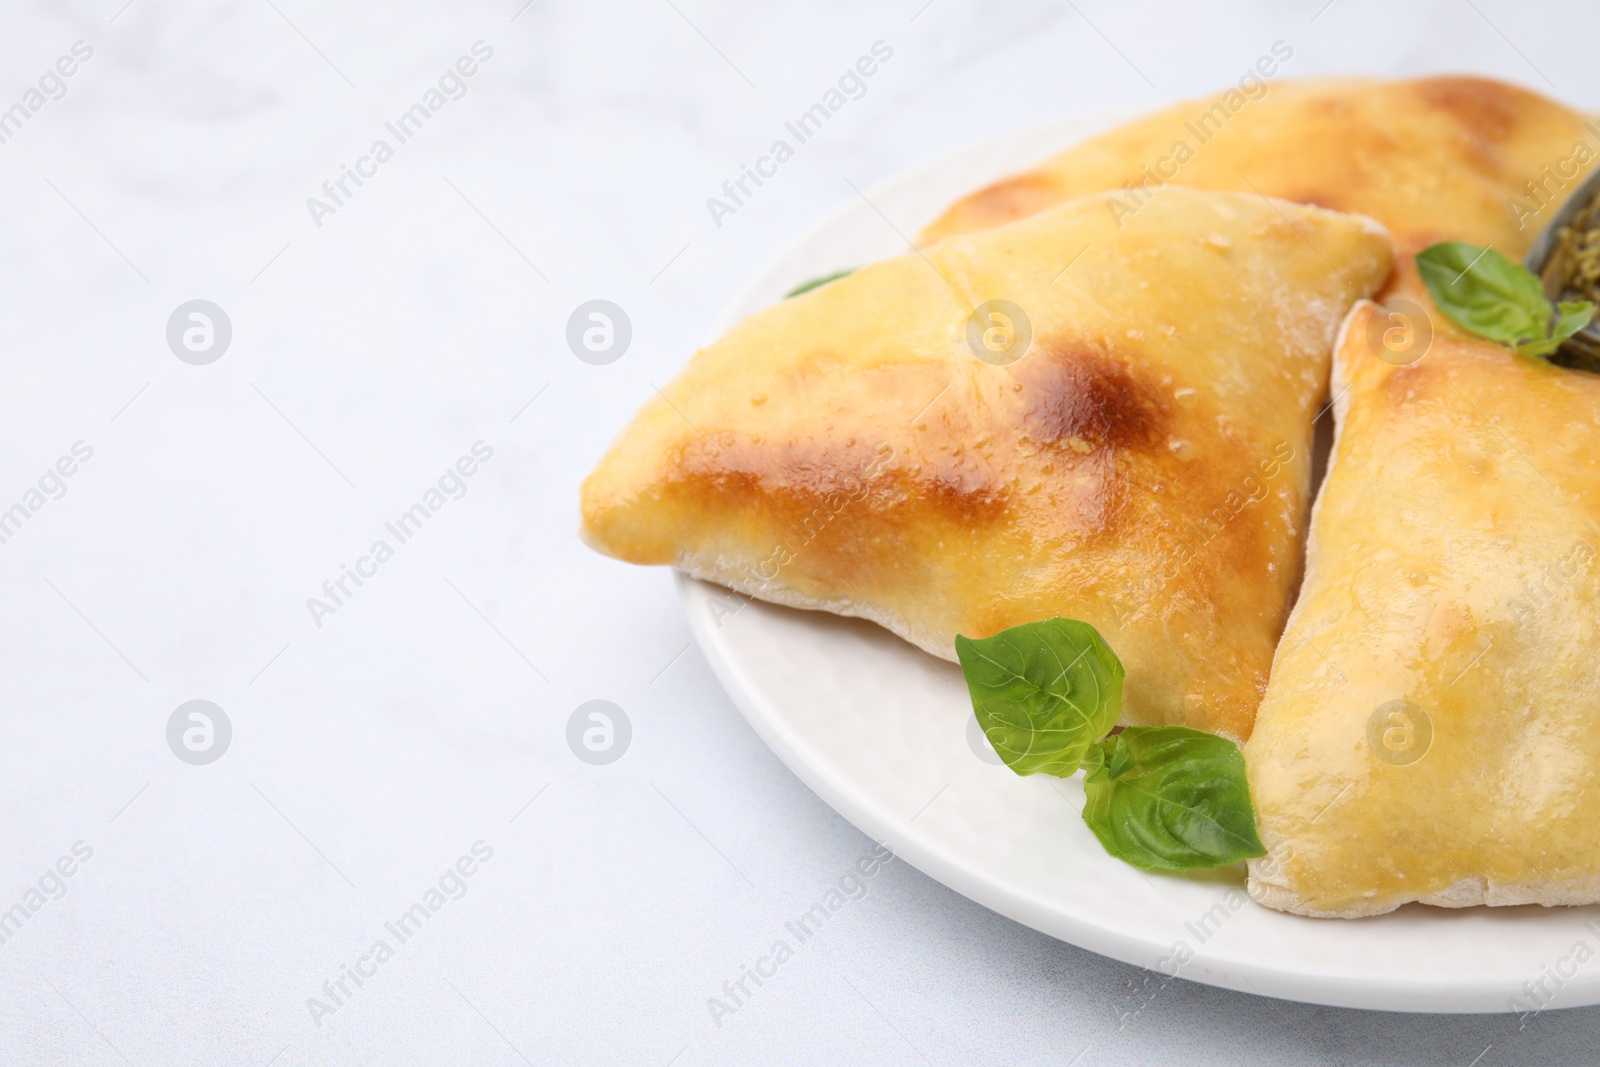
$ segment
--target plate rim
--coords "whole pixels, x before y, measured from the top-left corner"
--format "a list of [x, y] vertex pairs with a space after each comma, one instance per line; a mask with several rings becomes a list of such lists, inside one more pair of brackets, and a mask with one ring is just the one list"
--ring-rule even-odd
[[[1508, 989], [1503, 979], [1466, 979], [1446, 989], [1427, 977], [1261, 964], [1200, 951], [1174, 975], [1152, 966], [1149, 961], [1171, 951], [1172, 944], [1154, 941], [1005, 884], [951, 852], [935, 835], [918, 830], [905, 817], [890, 811], [807, 746], [717, 636], [709, 606], [714, 597], [727, 595], [722, 587], [674, 570], [674, 579], [691, 633], [724, 690], [763, 742], [818, 797], [863, 832], [932, 879], [993, 912], [1062, 942], [1159, 974], [1253, 995], [1323, 1006], [1394, 1013], [1470, 1015], [1518, 1014], [1504, 1007]], [[1562, 1003], [1539, 1009], [1539, 1013], [1600, 1005], [1600, 974], [1581, 972], [1561, 987]], [[1273, 912], [1285, 920], [1339, 929], [1338, 923], [1374, 921], [1321, 919]], [[1464, 916], [1503, 909], [1434, 909]], [[1393, 913], [1375, 920], [1404, 921]]]

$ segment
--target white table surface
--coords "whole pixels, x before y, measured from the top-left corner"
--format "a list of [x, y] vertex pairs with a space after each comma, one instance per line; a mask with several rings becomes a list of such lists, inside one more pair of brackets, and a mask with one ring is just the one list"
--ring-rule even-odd
[[[0, 1064], [641, 1064], [1557, 1064], [1592, 1059], [1600, 1009], [1460, 1019], [1320, 1009], [1172, 982], [1147, 1004], [1142, 973], [1015, 926], [896, 861], [719, 1025], [706, 1006], [873, 844], [800, 785], [747, 728], [690, 642], [669, 575], [593, 555], [575, 539], [577, 484], [628, 415], [704, 341], [719, 310], [758, 266], [851, 192], [956, 145], [1079, 110], [1162, 102], [1224, 86], [1280, 38], [1295, 50], [1283, 73], [1483, 71], [1600, 106], [1594, 7], [1471, 2], [1186, 4], [738, 3], [672, 0], [332, 4], [293, 0], [25, 2], [0, 10], [0, 110], [10, 106], [80, 39], [94, 54], [0, 149], [0, 306], [7, 369], [0, 397], [0, 511], [18, 501], [79, 440], [94, 454], [0, 549], [0, 908], [40, 903], [0, 947]], [[867, 89], [719, 229], [704, 203], [880, 39], [895, 50]], [[305, 204], [480, 39], [493, 58], [319, 228]], [[319, 628], [305, 603], [373, 542], [478, 440], [494, 457]], [[630, 350], [606, 367], [579, 362], [564, 342], [568, 314], [593, 297], [616, 301], [633, 322]], [[173, 309], [194, 298], [215, 301], [232, 321], [232, 346], [209, 366], [180, 362], [164, 337]], [[592, 767], [567, 748], [567, 717], [592, 698], [625, 708], [634, 734], [621, 760]], [[222, 706], [234, 733], [222, 759], [193, 767], [167, 747], [167, 718], [192, 698]], [[480, 840], [492, 854], [405, 944], [385, 930]], [[382, 938], [394, 952], [335, 1005], [322, 991]], [[65, 878], [46, 874], [78, 844], [93, 855]]]

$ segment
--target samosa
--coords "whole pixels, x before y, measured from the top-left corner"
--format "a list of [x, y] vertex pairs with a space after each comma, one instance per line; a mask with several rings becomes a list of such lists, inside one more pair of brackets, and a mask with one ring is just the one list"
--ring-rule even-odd
[[1381, 308], [1363, 302], [1352, 313], [1334, 358], [1337, 443], [1312, 519], [1305, 582], [1283, 638], [1245, 759], [1267, 858], [1252, 862], [1251, 893], [1268, 906], [1314, 916], [1352, 917], [1384, 913], [1413, 900], [1441, 906], [1590, 903], [1600, 895], [1600, 594], [1600, 376], [1563, 369], [1484, 341], [1435, 337], [1431, 349], [1394, 359], [1372, 337], [1387, 326]]
[[954, 636], [982, 637], [1023, 622], [1065, 615], [1091, 623], [1125, 663], [1124, 722], [1187, 724], [1242, 740], [1248, 736], [1299, 567], [1307, 504], [1312, 421], [1326, 389], [1330, 348], [1341, 317], [1390, 272], [1393, 244], [1374, 221], [1242, 194], [1197, 192], [1172, 187], [1119, 230], [1099, 195], [880, 263], [753, 315], [708, 348], [641, 410], [582, 486], [583, 537], [597, 549], [633, 563], [669, 565], [768, 601], [872, 619], [937, 657], [954, 660]]
[[1492, 246], [1519, 260], [1600, 154], [1600, 124], [1537, 93], [1493, 80], [1459, 75], [1392, 81], [1358, 78], [1252, 81], [1208, 98], [1187, 101], [1125, 124], [1056, 154], [1032, 170], [1001, 180], [958, 201], [923, 232], [923, 243], [1016, 220], [1059, 203], [1102, 190], [1120, 190], [1103, 208], [1125, 226], [1169, 185], [1256, 193], [1372, 217], [1387, 226], [1403, 256], [1402, 288], [1421, 292], [1410, 272], [1410, 254], [1445, 238]]

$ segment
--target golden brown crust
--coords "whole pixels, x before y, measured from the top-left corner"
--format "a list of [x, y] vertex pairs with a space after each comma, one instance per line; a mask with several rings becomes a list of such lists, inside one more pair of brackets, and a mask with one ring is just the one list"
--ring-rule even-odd
[[[1310, 420], [1326, 385], [1327, 354], [1343, 311], [1389, 272], [1390, 240], [1370, 221], [1233, 194], [1205, 194], [1171, 187], [1119, 230], [1100, 197], [1067, 204], [1019, 223], [885, 262], [751, 317], [706, 350], [642, 412], [583, 485], [584, 536], [595, 547], [631, 562], [669, 564], [770, 600], [870, 617], [936, 655], [952, 659], [955, 634], [981, 637], [1018, 623], [1060, 615], [1086, 620], [1101, 630], [1126, 664], [1125, 717], [1129, 723], [1183, 722], [1241, 739], [1248, 735], [1297, 570], [1306, 502]], [[977, 360], [965, 345], [966, 320], [981, 300], [1010, 299], [1029, 314], [1036, 339], [1025, 358], [1004, 367]]]
[[1262, 838], [1281, 862], [1252, 864], [1252, 892], [1267, 905], [1308, 915], [1347, 917], [1384, 913], [1410, 901], [1457, 907], [1481, 904], [1570, 904], [1600, 901], [1600, 715], [1600, 475], [1600, 376], [1554, 368], [1488, 343], [1442, 338], [1415, 364], [1394, 366], [1375, 358], [1365, 337], [1376, 307], [1364, 303], [1352, 311], [1334, 360], [1339, 426], [1334, 458], [1314, 513], [1304, 587], [1276, 656], [1272, 677], [1246, 757]]
[[[922, 233], [923, 243], [1015, 220], [1053, 204], [1098, 191], [1128, 187], [1158, 188], [1163, 180], [1195, 188], [1252, 192], [1376, 218], [1390, 230], [1402, 254], [1446, 238], [1492, 245], [1519, 260], [1552, 213], [1530, 195], [1526, 182], [1544, 183], [1543, 200], [1557, 203], [1576, 187], [1600, 146], [1600, 130], [1586, 129], [1584, 116], [1528, 90], [1484, 78], [1441, 76], [1399, 81], [1342, 78], [1274, 81], [1252, 100], [1236, 90], [1183, 103], [1115, 129], [1056, 155], [1032, 171], [1011, 177], [960, 200]], [[1579, 140], [1588, 143], [1591, 152], [1558, 173]], [[1179, 163], [1177, 145], [1184, 145], [1193, 157]], [[1534, 214], [1512, 209], [1515, 200]]]

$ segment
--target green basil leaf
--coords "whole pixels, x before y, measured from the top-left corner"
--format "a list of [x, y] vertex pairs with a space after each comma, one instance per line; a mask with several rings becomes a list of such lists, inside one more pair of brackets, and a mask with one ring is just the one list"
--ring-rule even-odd
[[1449, 319], [1467, 331], [1514, 348], [1518, 353], [1542, 358], [1554, 352], [1563, 340], [1589, 324], [1594, 308], [1587, 302], [1562, 303], [1559, 308], [1546, 296], [1539, 280], [1530, 271], [1492, 248], [1482, 248], [1456, 240], [1433, 245], [1416, 255], [1418, 270], [1436, 306]]
[[1130, 727], [1101, 741], [1087, 760], [1083, 819], [1110, 855], [1145, 870], [1176, 870], [1214, 867], [1265, 854], [1257, 832], [1242, 754], [1234, 743], [1217, 735], [1181, 726]]
[[980, 640], [956, 636], [956, 650], [980, 726], [1002, 760], [1019, 776], [1043, 772], [1065, 778], [1075, 773], [1088, 749], [1111, 729], [1119, 715], [1124, 670], [1119, 660], [1092, 625], [1076, 620], [1056, 618], [1017, 626]]
[[842, 270], [806, 281], [786, 293], [784, 299], [795, 297], [854, 273], [854, 268]]
[[1510, 345], [1545, 337], [1552, 307], [1538, 280], [1530, 272], [1498, 252], [1458, 241], [1435, 244], [1417, 255], [1416, 260], [1421, 275], [1435, 303], [1444, 314], [1461, 327], [1476, 334]]
[[1593, 318], [1594, 306], [1590, 301], [1560, 302], [1556, 307], [1556, 318], [1550, 338], [1518, 347], [1518, 351], [1529, 356], [1546, 357], [1554, 353], [1563, 341], [1586, 327]]

